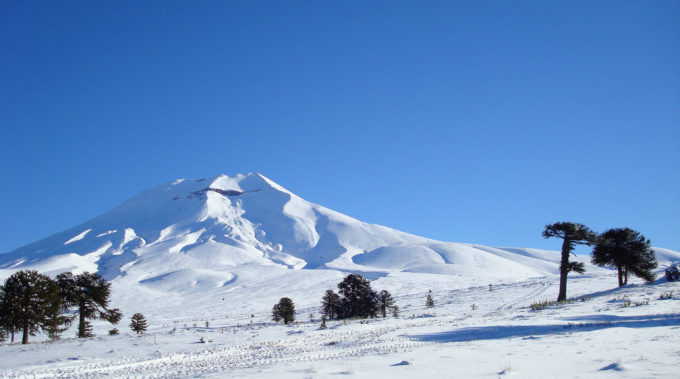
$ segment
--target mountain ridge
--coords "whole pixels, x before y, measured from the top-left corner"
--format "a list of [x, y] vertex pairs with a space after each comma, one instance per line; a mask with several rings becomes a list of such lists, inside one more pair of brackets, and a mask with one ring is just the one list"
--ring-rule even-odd
[[[473, 244], [438, 241], [414, 235], [379, 225], [370, 224], [305, 200], [260, 173], [233, 176], [221, 175], [207, 179], [179, 179], [144, 190], [105, 213], [78, 225], [0, 256], [0, 273], [30, 268], [53, 274], [64, 271], [96, 271], [109, 280], [120, 279], [148, 287], [177, 288], [177, 283], [205, 283], [207, 279], [217, 287], [239, 284], [234, 272], [242, 272], [244, 267], [274, 270], [294, 270], [309, 269], [359, 272], [381, 276], [400, 273], [433, 274], [467, 278], [471, 280], [514, 280], [558, 274], [559, 252], [524, 248], [502, 248]], [[680, 253], [661, 248], [661, 262], [680, 260]], [[605, 269], [590, 265], [586, 257], [576, 257], [587, 265], [589, 272], [601, 272]]]

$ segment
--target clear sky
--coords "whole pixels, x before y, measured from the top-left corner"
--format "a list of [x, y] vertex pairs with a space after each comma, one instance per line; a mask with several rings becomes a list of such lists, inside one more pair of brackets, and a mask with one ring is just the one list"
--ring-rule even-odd
[[257, 171], [308, 200], [363, 220], [435, 239], [492, 245], [560, 249], [560, 241], [541, 239], [544, 224], [565, 220], [584, 223], [597, 231], [626, 225], [639, 231], [656, 245], [680, 251], [680, 2], [676, 1], [239, 1], [1, 1], [0, 6], [0, 253], [9, 251], [97, 216], [144, 189], [179, 178], [195, 178]]

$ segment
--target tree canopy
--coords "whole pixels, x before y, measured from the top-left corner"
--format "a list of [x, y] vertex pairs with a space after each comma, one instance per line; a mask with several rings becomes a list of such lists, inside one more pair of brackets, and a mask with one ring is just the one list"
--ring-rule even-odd
[[286, 324], [293, 322], [295, 319], [295, 309], [293, 301], [289, 297], [284, 297], [276, 304], [275, 304], [272, 310], [272, 319], [277, 322], [282, 320]]
[[343, 317], [376, 317], [378, 310], [378, 295], [371, 287], [370, 282], [362, 276], [358, 274], [350, 274], [338, 284], [339, 292], [343, 297], [343, 309], [344, 307]]
[[13, 336], [16, 331], [23, 330], [22, 344], [28, 344], [29, 335], [35, 335], [38, 331], [54, 332], [62, 304], [58, 285], [49, 277], [36, 271], [19, 271], [7, 278], [0, 290], [0, 320], [2, 328], [10, 332]]
[[627, 284], [629, 273], [641, 278], [647, 282], [654, 282], [654, 275], [652, 270], [657, 267], [656, 259], [653, 251], [650, 247], [650, 241], [638, 232], [629, 228], [614, 228], [606, 231], [599, 236], [597, 244], [594, 247], [592, 253], [592, 263], [601, 266], [607, 266], [616, 268], [618, 273], [618, 283], [620, 287]]

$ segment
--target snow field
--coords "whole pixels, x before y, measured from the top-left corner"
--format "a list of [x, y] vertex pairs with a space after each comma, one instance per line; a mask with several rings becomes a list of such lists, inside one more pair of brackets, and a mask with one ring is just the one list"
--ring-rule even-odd
[[[261, 309], [253, 323], [237, 327], [232, 319], [212, 319], [208, 328], [202, 324], [211, 315], [193, 314], [196, 326], [186, 317], [177, 319], [148, 317], [151, 326], [146, 335], [135, 336], [120, 324], [121, 336], [103, 336], [102, 324], [97, 326], [98, 337], [84, 340], [69, 337], [59, 342], [1, 346], [2, 356], [11, 358], [2, 364], [2, 377], [281, 377], [322, 377], [335, 374], [345, 374], [359, 377], [381, 375], [388, 371], [395, 378], [416, 375], [483, 377], [517, 374], [524, 377], [677, 377], [680, 283], [661, 283], [654, 285], [634, 284], [621, 289], [615, 288], [615, 275], [604, 275], [569, 281], [574, 292], [584, 296], [583, 300], [538, 311], [529, 309], [530, 303], [554, 298], [557, 288], [554, 278], [533, 279], [528, 281], [488, 286], [432, 291], [437, 305], [433, 308], [425, 308], [425, 284], [412, 293], [402, 296], [396, 294], [397, 304], [408, 309], [398, 318], [340, 321], [328, 321], [328, 329], [320, 330], [318, 319], [311, 324], [307, 317], [312, 308], [301, 308], [296, 316], [300, 323], [289, 326], [271, 323], [266, 317], [267, 309]], [[660, 300], [660, 294], [675, 293], [672, 299]], [[211, 339], [212, 343], [198, 343], [200, 337]], [[625, 306], [627, 298], [633, 305]]]

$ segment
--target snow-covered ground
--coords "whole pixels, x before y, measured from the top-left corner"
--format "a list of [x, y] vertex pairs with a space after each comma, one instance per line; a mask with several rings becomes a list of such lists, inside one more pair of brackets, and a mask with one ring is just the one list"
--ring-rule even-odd
[[[0, 377], [225, 377], [332, 377], [338, 374], [364, 377], [386, 375], [401, 377], [430, 375], [434, 377], [497, 377], [504, 374], [522, 377], [678, 377], [680, 364], [680, 283], [666, 283], [663, 279], [649, 286], [639, 282], [617, 289], [615, 274], [574, 277], [569, 283], [570, 291], [577, 299], [573, 302], [536, 311], [529, 308], [532, 303], [555, 298], [557, 291], [556, 278], [540, 278], [491, 286], [483, 285], [461, 288], [447, 288], [445, 280], [429, 282], [425, 276], [409, 291], [393, 291], [401, 311], [399, 317], [328, 322], [328, 329], [320, 329], [318, 306], [323, 289], [315, 293], [293, 292], [288, 295], [298, 304], [297, 323], [289, 326], [271, 323], [269, 313], [272, 305], [254, 295], [247, 305], [203, 298], [204, 306], [168, 312], [162, 304], [149, 305], [146, 315], [150, 326], [146, 334], [137, 336], [127, 328], [128, 316], [119, 326], [121, 335], [109, 336], [106, 332], [112, 325], [95, 323], [96, 337], [87, 339], [72, 338], [73, 328], [58, 342], [35, 342], [28, 345], [12, 344], [1, 346]], [[389, 276], [372, 282], [373, 288], [393, 288]], [[436, 304], [434, 308], [425, 308], [425, 296], [431, 287]], [[672, 292], [672, 299], [660, 299]], [[201, 337], [212, 342], [199, 343]], [[311, 323], [309, 313], [315, 313]]]
[[[32, 337], [30, 345], [10, 344], [0, 345], [0, 377], [122, 377], [133, 376], [156, 377], [330, 377], [337, 375], [374, 376], [496, 377], [503, 374], [524, 377], [680, 377], [680, 284], [661, 281], [649, 286], [632, 279], [633, 284], [618, 290], [615, 271], [591, 265], [588, 256], [573, 257], [586, 265], [586, 274], [570, 276], [568, 295], [584, 300], [536, 311], [530, 308], [531, 303], [556, 299], [560, 252], [525, 248], [506, 248], [431, 240], [378, 225], [366, 223], [304, 200], [259, 173], [192, 180], [178, 180], [144, 191], [104, 215], [0, 256], [0, 281], [21, 269], [34, 269], [53, 276], [64, 271], [96, 271], [112, 283], [111, 305], [124, 313], [119, 335], [108, 336], [111, 325], [94, 321], [95, 338], [75, 339], [75, 326], [65, 332], [62, 341], [46, 342], [43, 335]], [[319, 329], [321, 296], [353, 271], [371, 280], [374, 291], [390, 290], [401, 310], [398, 318], [328, 322], [328, 329]], [[298, 324], [287, 326], [271, 323], [271, 307], [284, 295], [296, 304]], [[145, 335], [133, 335], [128, 326], [131, 314], [142, 312], [151, 325]], [[680, 252], [655, 247], [661, 272], [668, 264], [680, 262]], [[426, 309], [425, 298], [430, 289], [437, 305]]]

